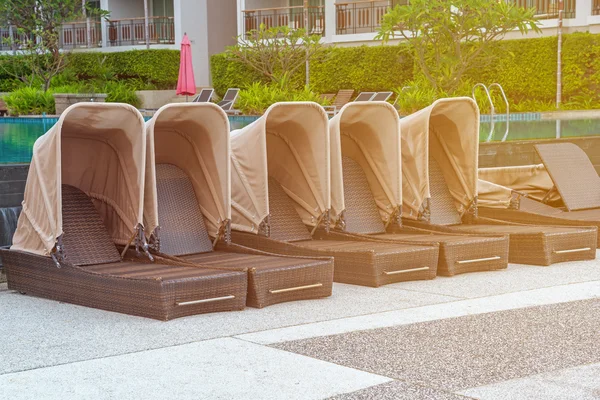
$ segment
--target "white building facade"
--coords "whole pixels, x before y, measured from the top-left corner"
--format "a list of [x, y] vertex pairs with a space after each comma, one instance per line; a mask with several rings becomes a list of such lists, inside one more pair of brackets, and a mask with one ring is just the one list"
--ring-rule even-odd
[[[381, 19], [389, 7], [408, 3], [411, 0], [308, 0], [308, 29], [313, 33], [323, 35], [323, 42], [341, 45], [372, 44], [379, 28]], [[288, 25], [292, 28], [304, 26], [304, 0], [237, 0], [237, 30], [240, 35], [258, 27], [262, 23], [268, 26]], [[585, 31], [600, 33], [600, 0], [564, 0], [564, 32]], [[554, 35], [558, 24], [558, 0], [503, 0], [513, 2], [524, 7], [534, 7], [541, 22], [542, 35]], [[507, 38], [516, 38], [522, 36], [517, 33]]]
[[[92, 5], [111, 12], [107, 20], [77, 21], [63, 25], [60, 33], [61, 47], [68, 50], [81, 51], [102, 51], [106, 52], [149, 49], [179, 49], [183, 34], [187, 33], [191, 43], [196, 83], [198, 87], [210, 86], [210, 55], [224, 51], [225, 47], [236, 42], [237, 29], [236, 22], [236, 0], [88, 0]], [[11, 27], [0, 27], [0, 40], [17, 34]], [[0, 52], [9, 54], [15, 50], [3, 40], [0, 41]], [[148, 10], [148, 31], [146, 36], [145, 6]]]

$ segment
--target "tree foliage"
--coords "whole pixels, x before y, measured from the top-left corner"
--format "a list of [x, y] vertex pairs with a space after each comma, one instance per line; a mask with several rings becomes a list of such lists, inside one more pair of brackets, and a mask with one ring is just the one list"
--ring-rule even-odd
[[395, 37], [401, 37], [406, 41], [413, 54], [417, 67], [434, 89], [451, 92], [457, 88], [464, 74], [476, 67], [481, 68], [492, 62], [492, 54], [487, 52], [491, 43], [503, 37], [514, 29], [524, 34], [530, 31], [539, 32], [538, 22], [534, 17], [534, 10], [519, 7], [510, 2], [494, 0], [412, 0], [406, 5], [398, 5], [385, 14], [377, 38], [386, 42]]
[[65, 66], [65, 60], [66, 52], [60, 49], [60, 29], [64, 23], [86, 17], [99, 17], [106, 16], [108, 12], [83, 5], [81, 0], [1, 0], [0, 5], [0, 25], [11, 26], [16, 30], [15, 34], [6, 39], [10, 45], [26, 58], [28, 70], [32, 72], [30, 76], [18, 76], [23, 81], [32, 80], [36, 77], [41, 78], [44, 83], [44, 91], [48, 90], [52, 77], [59, 73]]
[[286, 26], [268, 28], [262, 23], [259, 28], [237, 38], [237, 45], [228, 47], [227, 54], [232, 60], [237, 61], [249, 67], [263, 76], [276, 83], [286, 82], [308, 62], [309, 62], [322, 47], [320, 35], [308, 35], [304, 29], [291, 29]]

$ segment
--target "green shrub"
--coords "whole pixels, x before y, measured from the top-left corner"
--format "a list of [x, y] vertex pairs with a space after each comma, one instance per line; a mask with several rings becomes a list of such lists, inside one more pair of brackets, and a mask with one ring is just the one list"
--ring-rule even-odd
[[114, 80], [132, 80], [161, 89], [172, 89], [176, 87], [178, 76], [180, 55], [178, 50], [171, 50], [162, 49], [158, 50], [137, 50], [122, 52], [107, 53], [95, 52], [78, 52], [70, 54], [67, 61], [70, 69], [74, 72], [79, 79], [89, 80], [93, 79]]
[[260, 115], [264, 113], [269, 106], [277, 102], [290, 101], [311, 101], [326, 105], [329, 103], [325, 100], [320, 98], [318, 94], [306, 87], [300, 90], [293, 90], [285, 89], [282, 85], [270, 84], [270, 85], [259, 82], [256, 82], [245, 89], [241, 90], [237, 104], [239, 108], [244, 114], [251, 115]]
[[45, 92], [39, 89], [28, 87], [24, 87], [12, 92], [4, 97], [5, 102], [8, 110], [11, 115], [19, 115], [40, 114], [45, 113], [50, 114], [54, 114], [55, 110], [55, 103], [51, 91]]
[[106, 93], [107, 95], [106, 102], [111, 102], [126, 103], [131, 105], [135, 107], [139, 107], [141, 103], [138, 97], [135, 92], [136, 89], [125, 83], [111, 81], [106, 83], [106, 84], [101, 92]]
[[[436, 95], [471, 96], [473, 84], [480, 82], [487, 84], [497, 82], [502, 85], [509, 100], [512, 111], [539, 111], [555, 109], [556, 85], [557, 45], [556, 37], [497, 41], [490, 50], [496, 56], [493, 62], [486, 64], [482, 61], [475, 70], [469, 71], [460, 86], [454, 93]], [[395, 88], [398, 94], [404, 86], [414, 86], [415, 82], [421, 82], [411, 56], [402, 45], [386, 46], [332, 47], [323, 50], [310, 65], [310, 86], [318, 93], [335, 93], [341, 89], [353, 89], [357, 91], [381, 91]], [[563, 109], [595, 108], [600, 107], [596, 99], [600, 99], [600, 35], [587, 33], [564, 34], [563, 53]], [[247, 87], [253, 83], [262, 80], [242, 65], [231, 63], [223, 53], [212, 57], [211, 61], [213, 85], [220, 93], [228, 87]], [[402, 92], [398, 102], [401, 108], [407, 110], [420, 108], [432, 96], [428, 88], [421, 83]], [[477, 96], [483, 112], [489, 112], [489, 103], [481, 91]], [[498, 111], [504, 107], [499, 93], [493, 92], [494, 103]]]
[[226, 53], [220, 53], [212, 56], [210, 61], [213, 86], [218, 95], [223, 95], [228, 88], [236, 88], [245, 89], [257, 82], [268, 83], [267, 79], [257, 72], [236, 61], [231, 60]]

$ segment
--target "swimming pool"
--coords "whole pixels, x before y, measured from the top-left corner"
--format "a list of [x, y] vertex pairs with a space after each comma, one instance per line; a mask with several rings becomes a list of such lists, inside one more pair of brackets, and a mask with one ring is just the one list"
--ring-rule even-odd
[[[53, 126], [57, 122], [58, 118], [0, 118], [0, 164], [21, 163], [29, 163], [32, 156], [32, 150], [35, 140]], [[257, 119], [257, 117], [245, 116], [233, 116], [229, 117], [232, 130], [242, 128]]]
[[[600, 119], [556, 120], [542, 120], [539, 114], [529, 113], [527, 114], [512, 114], [509, 128], [508, 140], [547, 139], [563, 137], [600, 136]], [[15, 163], [27, 163], [31, 160], [33, 144], [37, 138], [47, 131], [56, 122], [58, 118], [0, 118], [0, 164]], [[258, 118], [250, 116], [229, 116], [231, 129], [238, 129], [252, 122]], [[489, 116], [481, 115], [480, 140], [486, 141], [490, 132], [490, 125]], [[496, 121], [492, 141], [500, 141], [504, 135], [506, 127], [506, 121]]]

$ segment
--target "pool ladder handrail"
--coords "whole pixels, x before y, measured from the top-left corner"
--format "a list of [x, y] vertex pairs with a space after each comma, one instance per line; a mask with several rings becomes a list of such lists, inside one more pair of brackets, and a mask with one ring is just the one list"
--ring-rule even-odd
[[490, 142], [493, 137], [495, 128], [495, 106], [492, 99], [491, 92], [494, 87], [496, 87], [499, 89], [503, 99], [505, 103], [506, 113], [506, 127], [502, 142], [506, 141], [509, 131], [509, 126], [510, 116], [509, 103], [507, 98], [505, 92], [502, 87], [499, 83], [493, 83], [488, 86], [482, 83], [477, 83], [472, 90], [472, 97], [476, 103], [477, 101], [475, 94], [478, 87], [482, 87], [484, 90], [490, 104], [490, 124], [491, 122], [490, 132], [485, 142]]
[[510, 109], [508, 100], [504, 90], [502, 86], [498, 83], [493, 83], [487, 87], [491, 93], [492, 89], [492, 88], [497, 87], [500, 92], [505, 104], [505, 108], [506, 112], [505, 114], [506, 118], [506, 125], [505, 132], [501, 140], [503, 142], [505, 142], [507, 138], [509, 133], [510, 115]]

